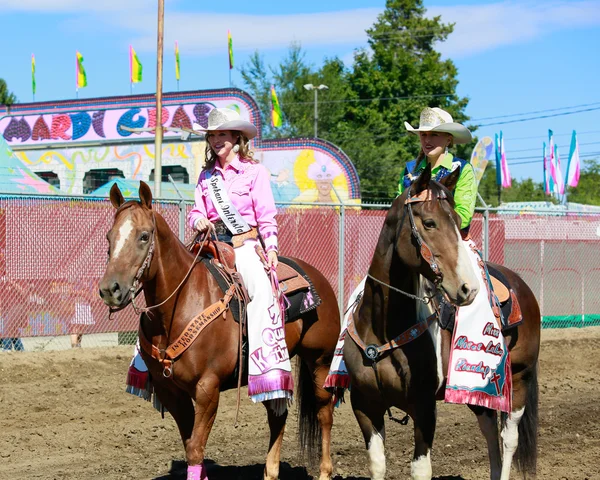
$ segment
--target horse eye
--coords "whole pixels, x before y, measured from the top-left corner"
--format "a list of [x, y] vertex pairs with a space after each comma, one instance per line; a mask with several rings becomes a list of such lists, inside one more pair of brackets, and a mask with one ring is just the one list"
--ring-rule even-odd
[[148, 242], [149, 240], [149, 236], [148, 232], [143, 232], [140, 237], [140, 241], [144, 242]]
[[430, 219], [425, 219], [427, 220], [423, 220], [423, 225], [424, 225], [426, 229], [435, 229], [437, 225], [436, 224], [434, 220]]

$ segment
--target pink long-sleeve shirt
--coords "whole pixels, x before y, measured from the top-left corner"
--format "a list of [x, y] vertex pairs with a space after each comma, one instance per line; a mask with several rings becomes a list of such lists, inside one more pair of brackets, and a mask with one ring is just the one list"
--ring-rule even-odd
[[212, 201], [209, 191], [209, 179], [215, 171], [223, 177], [225, 188], [232, 203], [250, 227], [257, 227], [266, 247], [267, 251], [278, 248], [277, 237], [278, 227], [275, 219], [276, 209], [273, 194], [271, 188], [268, 171], [263, 165], [245, 161], [241, 161], [237, 155], [227, 167], [223, 170], [217, 160], [214, 169], [205, 170], [201, 172], [195, 192], [195, 205], [188, 215], [189, 226], [193, 229], [198, 218], [205, 218], [214, 223], [221, 219]]

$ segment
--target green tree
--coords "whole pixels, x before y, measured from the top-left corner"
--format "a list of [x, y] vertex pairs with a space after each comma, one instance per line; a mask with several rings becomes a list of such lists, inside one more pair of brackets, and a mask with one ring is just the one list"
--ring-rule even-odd
[[8, 90], [7, 82], [0, 77], [0, 105], [9, 106], [17, 102], [16, 96]]
[[[353, 127], [354, 139], [339, 139], [338, 142], [354, 162], [360, 176], [363, 199], [391, 199], [395, 196], [398, 180], [406, 162], [416, 157], [420, 147], [417, 138], [406, 133], [403, 121], [418, 122], [420, 112], [424, 106], [438, 106], [450, 112], [457, 122], [464, 122], [468, 119], [464, 113], [468, 100], [457, 96], [457, 70], [452, 60], [443, 60], [434, 47], [437, 42], [443, 42], [453, 30], [453, 26], [442, 23], [440, 17], [426, 18], [422, 0], [387, 0], [385, 9], [373, 27], [367, 31], [370, 49], [357, 52], [349, 80], [353, 98], [358, 101], [349, 103], [345, 119]], [[464, 155], [465, 149], [458, 149], [459, 155]]]
[[[345, 79], [346, 72], [343, 63], [337, 58], [325, 60], [323, 66], [317, 70], [305, 62], [305, 54], [298, 43], [292, 43], [284, 60], [275, 68], [265, 66], [264, 61], [259, 52], [255, 52], [241, 69], [245, 89], [252, 95], [260, 107], [263, 124], [263, 138], [292, 137], [312, 137], [314, 133], [314, 93], [303, 88], [305, 84], [327, 85], [329, 89], [320, 91], [318, 95], [319, 138], [327, 138], [327, 133], [336, 129], [344, 111], [342, 99], [346, 97], [348, 89]], [[283, 127], [279, 129], [271, 127], [271, 105], [270, 88], [271, 84], [275, 86], [283, 116]], [[328, 101], [328, 98], [335, 98], [335, 101]]]
[[[468, 119], [464, 113], [468, 100], [457, 96], [457, 70], [452, 60], [443, 60], [434, 47], [437, 42], [444, 42], [454, 27], [442, 23], [440, 17], [426, 18], [422, 0], [387, 0], [385, 9], [373, 27], [368, 30], [369, 50], [356, 51], [353, 66], [348, 70], [338, 58], [326, 59], [322, 67], [317, 69], [307, 64], [299, 45], [292, 45], [288, 55], [278, 68], [266, 68], [259, 52], [255, 53], [248, 64], [241, 69], [246, 88], [258, 102], [262, 112], [265, 137], [284, 136], [313, 136], [314, 94], [302, 88], [307, 83], [328, 85], [329, 89], [318, 93], [319, 136], [337, 145], [348, 154], [357, 169], [361, 181], [362, 199], [368, 201], [389, 201], [395, 197], [400, 176], [407, 161], [416, 157], [420, 147], [417, 137], [407, 134], [403, 122], [418, 122], [420, 111], [426, 106], [438, 106], [450, 112], [457, 121], [463, 123]], [[270, 126], [270, 108], [269, 87], [275, 85], [283, 112], [284, 124], [282, 129], [275, 131]], [[459, 157], [468, 158], [469, 148], [462, 147], [457, 149]]]

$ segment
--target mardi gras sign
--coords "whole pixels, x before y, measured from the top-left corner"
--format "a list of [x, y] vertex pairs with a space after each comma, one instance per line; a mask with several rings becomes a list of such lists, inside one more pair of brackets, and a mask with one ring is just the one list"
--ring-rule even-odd
[[[100, 141], [126, 139], [132, 135], [136, 138], [154, 138], [154, 132], [133, 132], [124, 128], [149, 128], [156, 127], [156, 108], [135, 107], [126, 109], [106, 109], [65, 113], [15, 116], [0, 118], [0, 131], [5, 140], [12, 146], [52, 143]], [[216, 106], [233, 107], [240, 111], [239, 107], [224, 102], [223, 106], [212, 103], [201, 103], [162, 107], [162, 125], [167, 127], [192, 129], [194, 125], [206, 127], [209, 113]], [[182, 134], [166, 130], [164, 136], [179, 136]], [[248, 119], [248, 113], [239, 111], [242, 118]]]

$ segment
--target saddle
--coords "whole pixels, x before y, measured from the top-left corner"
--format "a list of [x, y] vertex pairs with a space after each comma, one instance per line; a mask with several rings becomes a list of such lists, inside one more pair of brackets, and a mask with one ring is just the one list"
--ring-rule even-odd
[[[486, 263], [492, 290], [499, 302], [501, 311], [502, 333], [506, 334], [512, 329], [520, 325], [523, 321], [522, 313], [516, 296], [505, 276], [495, 267], [491, 263]], [[440, 303], [440, 327], [450, 331], [454, 331], [455, 316], [456, 308], [442, 299]]]
[[[241, 356], [232, 375], [223, 385], [223, 389], [234, 388], [241, 369], [242, 378], [247, 378], [248, 358], [248, 346], [245, 307], [249, 300], [248, 295], [241, 278], [235, 269], [235, 253], [233, 247], [225, 242], [211, 240], [206, 242], [201, 252], [201, 260], [216, 280], [223, 292], [227, 292], [234, 282], [239, 282], [236, 291], [240, 290], [240, 294], [236, 294], [230, 303], [229, 308], [236, 322], [240, 323], [241, 333]], [[309, 277], [299, 265], [291, 259], [286, 257], [280, 257], [276, 271], [280, 289], [288, 300], [288, 307], [285, 312], [284, 323], [288, 323], [298, 319], [305, 313], [315, 309], [321, 304], [321, 300], [313, 286]], [[197, 253], [197, 247], [193, 253]]]

